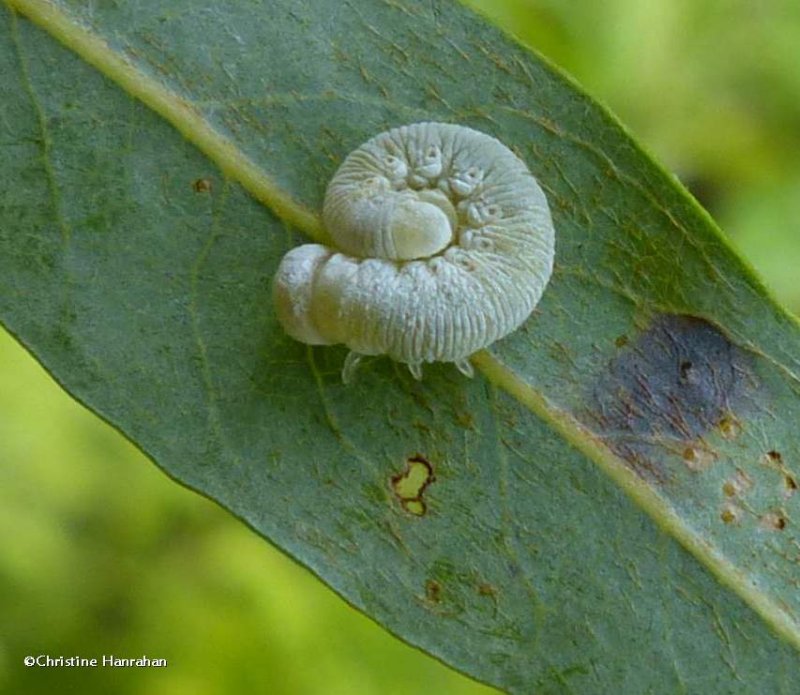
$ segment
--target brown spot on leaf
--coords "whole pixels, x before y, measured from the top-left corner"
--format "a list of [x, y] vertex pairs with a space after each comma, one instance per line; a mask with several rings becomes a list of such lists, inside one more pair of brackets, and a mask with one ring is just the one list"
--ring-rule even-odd
[[441, 602], [442, 596], [442, 589], [441, 585], [437, 580], [430, 579], [425, 582], [425, 594], [427, 600], [433, 603], [437, 603]]
[[206, 178], [197, 178], [192, 184], [193, 190], [197, 193], [208, 193], [212, 191], [213, 185], [211, 180]]
[[749, 372], [746, 354], [732, 343], [716, 326], [702, 319], [680, 315], [661, 315], [630, 345], [610, 362], [607, 370], [596, 382], [593, 390], [591, 419], [598, 433], [612, 450], [627, 461], [639, 475], [657, 481], [668, 480], [667, 462], [682, 454], [687, 465], [695, 461], [687, 452], [691, 449], [696, 453], [702, 450], [697, 444], [706, 435], [727, 421], [735, 422], [734, 413], [743, 393]]
[[777, 450], [772, 450], [767, 453], [768, 458], [773, 462], [778, 463], [782, 463], [782, 455]]
[[762, 526], [769, 529], [781, 531], [785, 529], [788, 523], [788, 520], [785, 514], [780, 510], [773, 510], [768, 512], [761, 517], [760, 522]]
[[740, 518], [741, 514], [740, 510], [736, 507], [732, 505], [726, 505], [723, 509], [720, 515], [721, 520], [726, 524], [733, 524], [738, 522]]
[[736, 418], [729, 414], [722, 418], [719, 424], [719, 428], [720, 432], [725, 439], [732, 440], [736, 438], [741, 432], [741, 424]]
[[687, 467], [692, 471], [697, 472], [708, 469], [713, 463], [716, 457], [714, 452], [698, 446], [691, 445], [684, 448], [682, 453], [682, 457]]
[[753, 486], [753, 480], [746, 472], [741, 469], [737, 469], [733, 475], [723, 484], [722, 489], [725, 496], [730, 497], [734, 497], [742, 495], [748, 492]]
[[427, 459], [419, 453], [407, 459], [405, 471], [391, 477], [391, 485], [397, 499], [404, 510], [416, 516], [423, 516], [428, 509], [423, 499], [423, 494], [428, 485], [435, 481], [433, 467]]
[[475, 430], [475, 422], [474, 418], [471, 413], [467, 412], [457, 411], [455, 417], [456, 422], [458, 426], [464, 429]]
[[496, 597], [497, 592], [496, 588], [492, 585], [486, 582], [478, 584], [478, 591], [479, 595], [483, 596], [492, 597], [492, 598]]

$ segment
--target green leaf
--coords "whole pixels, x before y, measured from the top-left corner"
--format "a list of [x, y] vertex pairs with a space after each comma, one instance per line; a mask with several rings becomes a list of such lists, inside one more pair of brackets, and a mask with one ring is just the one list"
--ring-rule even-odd
[[[269, 4], [176, 2], [101, 3], [7, 0], [0, 12], [0, 318], [73, 396], [120, 429], [176, 480], [214, 499], [321, 577], [344, 598], [402, 638], [481, 680], [514, 692], [792, 692], [800, 642], [797, 519], [800, 330], [733, 255], [710, 220], [675, 182], [649, 160], [610, 116], [563, 76], [458, 5], [434, 0], [275, 0]], [[430, 119], [461, 123], [495, 135], [522, 156], [548, 193], [558, 234], [556, 272], [542, 303], [524, 329], [474, 358], [480, 373], [470, 382], [446, 365], [427, 368], [421, 385], [388, 359], [372, 359], [348, 388], [340, 383], [343, 348], [308, 349], [284, 336], [271, 309], [270, 280], [282, 254], [306, 235], [323, 239], [317, 217], [326, 182], [347, 152], [387, 126]]]

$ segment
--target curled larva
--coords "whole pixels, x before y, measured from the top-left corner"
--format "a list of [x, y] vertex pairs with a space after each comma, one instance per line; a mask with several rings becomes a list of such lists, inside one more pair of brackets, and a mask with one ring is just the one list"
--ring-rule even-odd
[[554, 258], [554, 231], [545, 195], [523, 162], [497, 139], [467, 127], [440, 123], [416, 123], [381, 133], [350, 153], [327, 186], [322, 220], [336, 248], [311, 243], [288, 251], [277, 270], [273, 285], [276, 314], [289, 336], [311, 345], [346, 344], [350, 350], [342, 376], [347, 383], [362, 355], [385, 355], [408, 365], [413, 375], [420, 379], [422, 362], [453, 361], [462, 373], [472, 376], [469, 356], [519, 328], [536, 306], [550, 277]]

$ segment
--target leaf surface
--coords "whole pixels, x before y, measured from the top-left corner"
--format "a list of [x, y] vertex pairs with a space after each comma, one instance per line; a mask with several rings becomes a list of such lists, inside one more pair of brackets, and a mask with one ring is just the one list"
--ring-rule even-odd
[[[9, 0], [0, 8], [0, 318], [69, 392], [126, 434], [175, 479], [216, 500], [313, 571], [351, 603], [403, 638], [476, 678], [513, 692], [791, 692], [798, 645], [797, 423], [800, 334], [796, 322], [775, 306], [696, 204], [632, 142], [610, 116], [553, 69], [457, 4], [408, 0], [172, 2], [103, 3]], [[317, 216], [327, 181], [348, 152], [381, 129], [422, 120], [457, 122], [496, 135], [525, 160], [548, 194], [558, 235], [556, 272], [540, 306], [522, 330], [474, 358], [480, 374], [468, 382], [449, 365], [427, 367], [422, 384], [387, 359], [369, 360], [352, 386], [340, 384], [344, 348], [308, 349], [284, 336], [271, 309], [270, 282], [282, 254], [305, 237], [324, 238]]]

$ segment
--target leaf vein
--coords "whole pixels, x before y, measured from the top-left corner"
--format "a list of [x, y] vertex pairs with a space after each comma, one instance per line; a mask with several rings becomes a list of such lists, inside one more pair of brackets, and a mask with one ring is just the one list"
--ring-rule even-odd
[[41, 159], [51, 198], [55, 217], [65, 246], [69, 244], [71, 236], [71, 230], [63, 212], [61, 188], [57, 178], [52, 158], [52, 139], [47, 120], [45, 109], [32, 81], [27, 56], [22, 45], [16, 12], [11, 11], [11, 28], [12, 42], [20, 64], [20, 70], [25, 89], [30, 98], [32, 106], [36, 115], [40, 136], [37, 141], [41, 149]]

